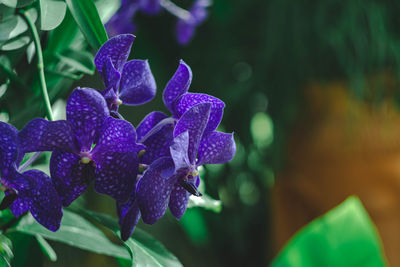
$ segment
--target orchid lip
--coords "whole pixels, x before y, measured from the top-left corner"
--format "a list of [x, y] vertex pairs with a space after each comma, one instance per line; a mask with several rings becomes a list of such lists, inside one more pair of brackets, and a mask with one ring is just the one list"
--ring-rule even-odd
[[79, 161], [84, 164], [90, 164], [88, 163], [92, 162], [92, 156], [90, 152], [88, 151], [84, 151], [80, 153], [81, 160]]

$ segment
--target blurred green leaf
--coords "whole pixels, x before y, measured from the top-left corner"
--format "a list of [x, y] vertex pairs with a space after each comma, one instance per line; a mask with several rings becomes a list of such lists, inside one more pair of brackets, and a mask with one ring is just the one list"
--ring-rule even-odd
[[55, 52], [59, 52], [69, 47], [72, 42], [74, 41], [79, 30], [70, 12], [67, 11], [64, 19], [60, 26], [54, 30], [50, 32], [48, 41], [45, 52], [46, 53], [49, 51]]
[[97, 50], [99, 49], [102, 44], [108, 40], [108, 37], [97, 10], [92, 0], [65, 0], [71, 13], [82, 32], [91, 46]]
[[189, 199], [188, 206], [186, 207], [190, 208], [197, 207], [201, 207], [206, 209], [211, 210], [217, 213], [220, 213], [222, 209], [222, 202], [219, 200], [212, 199], [210, 196], [206, 195], [204, 195], [200, 197], [198, 197], [191, 195]]
[[41, 235], [37, 234], [35, 236], [38, 243], [42, 251], [47, 257], [49, 260], [54, 262], [57, 261], [57, 256], [54, 250], [50, 245]]
[[29, 36], [25, 35], [21, 35], [14, 38], [12, 39], [4, 42], [0, 42], [0, 50], [7, 51], [15, 50], [27, 45], [31, 40]]
[[66, 4], [64, 1], [60, 0], [39, 0], [40, 4], [41, 30], [49, 31], [50, 30], [54, 29], [61, 24], [65, 16], [66, 12]]
[[0, 35], [0, 41], [6, 41], [15, 37], [26, 31], [28, 27], [26, 23], [22, 17], [20, 16], [14, 15], [16, 16], [11, 16], [6, 19], [2, 21], [0, 21], [0, 30], [1, 28]]
[[301, 230], [289, 241], [273, 262], [272, 266], [289, 266], [296, 267], [305, 266], [309, 267], [316, 266], [329, 266], [333, 267], [358, 266], [386, 266], [386, 262], [379, 236], [373, 223], [357, 197], [350, 197], [341, 204], [321, 217], [316, 219]]
[[0, 262], [1, 266], [11, 266], [11, 260], [13, 259], [14, 255], [12, 251], [12, 243], [5, 235], [1, 234], [0, 235]]
[[22, 7], [27, 5], [34, 1], [35, 0], [1, 0], [0, 3], [1, 3], [7, 6], [12, 7]]
[[95, 70], [94, 59], [93, 55], [90, 53], [86, 51], [78, 51], [70, 49], [66, 49], [68, 50], [65, 50], [60, 53], [56, 53], [55, 55], [60, 61], [60, 62], [65, 64], [69, 66], [75, 70], [86, 74], [93, 75]]
[[110, 20], [113, 15], [117, 12], [121, 5], [121, 0], [98, 0], [94, 2], [98, 10], [101, 20], [103, 23], [104, 24]]
[[91, 251], [100, 254], [116, 257], [129, 259], [130, 258], [129, 254], [124, 247], [113, 244], [100, 230], [79, 215], [66, 210], [65, 209], [60, 229], [56, 232], [52, 232], [48, 230], [35, 221], [35, 219], [30, 215], [24, 216], [16, 226], [10, 229], [35, 236], [38, 234], [48, 239], [68, 244], [68, 245]]
[[[130, 253], [132, 257], [132, 266], [182, 266], [178, 259], [162, 245], [159, 241], [155, 239], [150, 235], [140, 229], [136, 228], [133, 234], [133, 236], [126, 241], [125, 244], [129, 249]], [[120, 238], [120, 232], [118, 223], [116, 219], [110, 216], [103, 214], [85, 210], [77, 210], [77, 212], [82, 213], [97, 222], [108, 228], [112, 231]]]
[[[11, 31], [5, 31], [5, 34], [0, 33], [0, 50], [6, 51], [15, 50], [20, 48], [28, 44], [31, 40], [30, 35], [27, 31], [27, 24], [20, 16], [16, 16], [11, 19], [16, 21], [10, 24], [3, 25]], [[30, 8], [27, 12], [33, 22], [35, 22], [37, 18], [37, 12], [35, 8]], [[1, 25], [0, 29], [2, 29]], [[2, 42], [2, 38], [4, 39]]]

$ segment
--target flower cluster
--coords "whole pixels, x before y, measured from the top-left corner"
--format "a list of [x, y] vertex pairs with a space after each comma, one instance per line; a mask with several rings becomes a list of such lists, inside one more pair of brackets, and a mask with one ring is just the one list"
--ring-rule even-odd
[[[221, 100], [208, 95], [188, 92], [193, 76], [190, 67], [181, 61], [176, 72], [166, 86], [163, 95], [164, 105], [171, 112], [170, 116], [158, 111], [152, 112], [145, 117], [135, 130], [134, 126], [119, 115], [118, 108], [120, 104], [137, 105], [150, 101], [155, 95], [156, 87], [154, 79], [147, 61], [139, 60], [127, 61], [134, 38], [131, 34], [115, 36], [102, 46], [95, 58], [95, 64], [104, 81], [105, 88], [102, 92], [89, 88], [76, 88], [67, 99], [66, 120], [50, 121], [39, 118], [32, 120], [20, 132], [7, 123], [0, 123], [0, 159], [1, 181], [6, 194], [0, 208], [10, 207], [13, 213], [17, 217], [29, 210], [36, 220], [48, 229], [55, 231], [59, 228], [62, 215], [62, 206], [68, 206], [86, 190], [90, 183], [94, 180], [94, 189], [99, 193], [106, 194], [115, 199], [118, 213], [122, 240], [128, 240], [141, 216], [145, 223], [153, 224], [163, 216], [168, 206], [174, 216], [179, 219], [184, 214], [190, 195], [202, 196], [198, 189], [199, 183], [198, 167], [205, 164], [223, 163], [232, 159], [236, 149], [233, 135], [216, 131], [222, 117], [225, 105]], [[51, 178], [44, 173], [36, 170], [22, 172], [23, 167], [17, 168], [26, 152], [52, 151], [50, 162], [50, 170]]]
[[195, 0], [193, 4], [189, 10], [182, 9], [169, 0], [122, 0], [120, 9], [118, 11], [110, 20], [106, 25], [107, 32], [112, 36], [125, 33], [133, 33], [136, 28], [132, 21], [136, 13], [140, 11], [148, 15], [154, 15], [159, 13], [164, 9], [177, 18], [175, 29], [177, 41], [182, 45], [188, 44], [193, 37], [196, 27], [203, 23], [207, 16], [207, 9], [211, 4], [211, 0]]

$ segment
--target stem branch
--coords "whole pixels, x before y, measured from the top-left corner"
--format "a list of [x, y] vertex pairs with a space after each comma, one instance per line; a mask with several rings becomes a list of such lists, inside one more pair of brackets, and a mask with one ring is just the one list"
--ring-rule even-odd
[[185, 20], [189, 20], [191, 17], [191, 13], [188, 11], [178, 6], [169, 0], [161, 0], [160, 5], [169, 12], [180, 19]]
[[41, 92], [45, 107], [46, 111], [47, 117], [50, 121], [54, 120], [52, 112], [46, 84], [44, 72], [44, 64], [41, 45], [39, 35], [36, 28], [27, 11], [25, 10], [21, 10], [20, 12], [21, 16], [25, 19], [32, 34], [35, 46], [37, 58], [37, 66], [39, 74]]

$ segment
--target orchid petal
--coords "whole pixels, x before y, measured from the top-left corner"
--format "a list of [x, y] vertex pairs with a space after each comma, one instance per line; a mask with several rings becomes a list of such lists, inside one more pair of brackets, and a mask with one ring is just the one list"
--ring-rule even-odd
[[139, 124], [136, 129], [137, 135], [137, 140], [141, 140], [141, 138], [145, 136], [154, 126], [164, 119], [168, 117], [167, 115], [162, 112], [155, 111], [148, 114]]
[[137, 191], [137, 199], [142, 216], [143, 221], [148, 224], [152, 224], [159, 220], [164, 214], [167, 208], [170, 194], [176, 181], [175, 177], [171, 177], [174, 171], [173, 161], [167, 157], [163, 157], [152, 163], [142, 177], [138, 184]]
[[102, 129], [102, 133], [97, 144], [92, 153], [93, 159], [96, 165], [95, 180], [95, 189], [100, 193], [107, 194], [119, 201], [123, 202], [127, 200], [134, 188], [138, 171], [138, 151], [143, 147], [136, 145], [136, 133], [134, 128], [128, 121], [108, 117], [105, 121]]
[[63, 120], [57, 121], [48, 121], [42, 118], [38, 118], [31, 121], [19, 132], [18, 137], [20, 142], [21, 148], [24, 152], [47, 151], [51, 151], [58, 150], [73, 153], [79, 151], [71, 124], [67, 121]]
[[167, 119], [165, 119], [159, 123], [154, 127], [143, 137], [141, 141], [146, 147], [145, 152], [142, 158], [142, 163], [151, 164], [155, 160], [161, 157], [165, 156], [169, 156], [169, 147], [173, 140], [174, 121]]
[[172, 214], [175, 218], [180, 219], [183, 215], [185, 212], [187, 205], [189, 199], [190, 193], [185, 190], [181, 185], [177, 183], [174, 187], [170, 195], [169, 208]]
[[95, 57], [94, 62], [96, 67], [100, 73], [102, 73], [104, 64], [105, 64], [108, 58], [110, 58], [115, 68], [120, 72], [122, 68], [129, 56], [132, 44], [135, 38], [135, 36], [131, 34], [121, 34], [110, 39], [105, 43], [101, 47]]
[[206, 164], [215, 164], [224, 163], [230, 161], [234, 156], [236, 151], [236, 147], [235, 142], [233, 137], [233, 133], [212, 132], [205, 136], [204, 136], [200, 144], [198, 152], [198, 160], [197, 164], [198, 166]]
[[53, 182], [58, 193], [61, 199], [64, 206], [68, 206], [85, 191], [89, 184], [94, 178], [94, 167], [90, 164], [85, 164], [80, 162], [80, 157], [74, 154], [70, 153], [66, 153], [58, 151], [53, 151], [50, 161], [50, 171]]
[[175, 100], [180, 96], [187, 92], [191, 83], [192, 79], [192, 72], [189, 66], [182, 60], [180, 60], [180, 63], [175, 73], [168, 83], [163, 93], [163, 100], [166, 107], [173, 113], [173, 105]]
[[121, 78], [119, 98], [122, 100], [123, 104], [130, 105], [139, 105], [149, 101], [155, 97], [156, 91], [156, 83], [147, 60], [131, 60], [124, 65]]
[[189, 168], [191, 165], [188, 157], [189, 137], [189, 133], [190, 132], [186, 131], [176, 137], [170, 147], [170, 153], [175, 165], [175, 170], [183, 169], [185, 168]]
[[3, 169], [12, 167], [12, 166], [16, 167], [22, 159], [23, 155], [19, 155], [18, 142], [17, 133], [18, 135], [18, 130], [13, 126], [4, 122], [0, 122], [0, 171], [3, 171]]
[[95, 90], [90, 88], [81, 88], [77, 87], [71, 94], [67, 102], [67, 119], [72, 125], [76, 137], [82, 150], [90, 150], [92, 143], [96, 141], [104, 121], [108, 116], [109, 112], [105, 100], [101, 94]]
[[223, 114], [223, 110], [226, 104], [221, 100], [215, 97], [206, 94], [192, 93], [186, 93], [179, 98], [174, 106], [175, 115], [179, 118], [189, 109], [194, 106], [200, 103], [212, 103], [210, 114], [210, 116], [205, 132], [210, 132], [215, 130], [218, 126], [222, 118]]
[[189, 133], [189, 143], [188, 154], [190, 163], [194, 164], [197, 155], [197, 151], [204, 131], [210, 116], [211, 103], [202, 103], [194, 106], [184, 113], [177, 123], [174, 130], [174, 138], [183, 132], [188, 131]]

